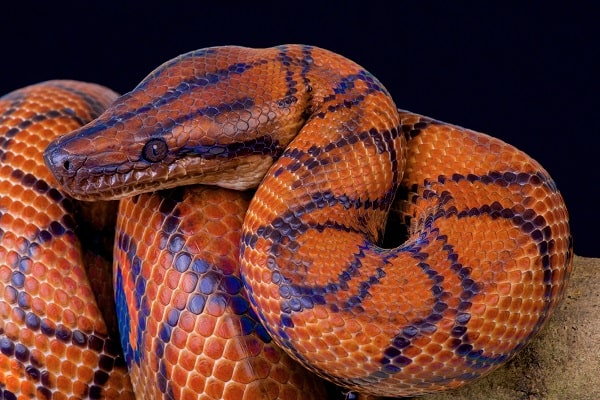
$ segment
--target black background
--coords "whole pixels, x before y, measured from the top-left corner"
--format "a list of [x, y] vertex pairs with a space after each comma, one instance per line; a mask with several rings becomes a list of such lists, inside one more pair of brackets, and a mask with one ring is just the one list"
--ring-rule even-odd
[[47, 79], [67, 78], [97, 82], [121, 92], [129, 91], [148, 73], [163, 62], [181, 53], [204, 47], [229, 44], [263, 47], [286, 43], [312, 44], [338, 52], [358, 62], [380, 79], [392, 94], [399, 107], [494, 135], [522, 149], [541, 162], [554, 178], [569, 207], [576, 254], [600, 257], [597, 241], [600, 170], [597, 166], [600, 125], [595, 100], [598, 90], [599, 12], [581, 5], [555, 6], [551, 3], [507, 2], [489, 4], [485, 2], [379, 2], [375, 1], [335, 3], [323, 1], [240, 2], [168, 1], [157, 2], [46, 2], [38, 5], [23, 1], [0, 7], [0, 92], [5, 93], [19, 87]]

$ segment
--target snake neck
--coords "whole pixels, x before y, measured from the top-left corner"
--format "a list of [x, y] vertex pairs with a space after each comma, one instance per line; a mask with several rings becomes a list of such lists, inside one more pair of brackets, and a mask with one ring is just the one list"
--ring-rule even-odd
[[[397, 124], [396, 108], [384, 87], [369, 73], [353, 62], [328, 51], [308, 46], [290, 45], [266, 49], [249, 49], [231, 46], [206, 49], [188, 53], [166, 63], [154, 71], [131, 92], [121, 97], [97, 120], [51, 144], [45, 152], [46, 162], [63, 188], [73, 197], [86, 200], [120, 198], [144, 192], [177, 186], [201, 183], [242, 190], [256, 187], [274, 162], [299, 132], [309, 125], [307, 140], [317, 142], [331, 139], [326, 125], [332, 126], [342, 136], [360, 131], [367, 134], [372, 127], [378, 134]], [[364, 122], [374, 117], [374, 126], [367, 127]]]

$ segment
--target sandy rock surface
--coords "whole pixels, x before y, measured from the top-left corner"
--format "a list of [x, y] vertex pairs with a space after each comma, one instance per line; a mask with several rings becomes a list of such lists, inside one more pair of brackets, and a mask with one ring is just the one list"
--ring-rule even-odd
[[513, 360], [487, 377], [458, 390], [415, 398], [422, 400], [594, 400], [600, 399], [600, 258], [587, 258], [575, 256], [574, 269], [564, 300], [541, 333]]

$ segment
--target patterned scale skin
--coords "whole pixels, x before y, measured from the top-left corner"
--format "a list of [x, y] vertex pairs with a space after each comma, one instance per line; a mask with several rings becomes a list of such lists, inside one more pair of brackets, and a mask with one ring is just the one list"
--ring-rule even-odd
[[87, 277], [80, 245], [75, 232], [74, 203], [58, 189], [54, 178], [43, 162], [43, 152], [50, 141], [75, 129], [97, 117], [117, 95], [113, 92], [100, 86], [71, 81], [50, 81], [15, 91], [0, 98], [0, 399], [52, 399], [109, 398], [134, 399], [118, 341], [110, 338]]
[[249, 194], [216, 188], [193, 186], [181, 190], [163, 191], [121, 200], [117, 224], [118, 235], [115, 248], [115, 270], [117, 308], [122, 342], [133, 385], [139, 399], [238, 399], [243, 400], [266, 399], [298, 400], [327, 398], [324, 383], [293, 360], [273, 342], [253, 312], [242, 284], [239, 271], [239, 245], [243, 218], [249, 202]]
[[[64, 189], [74, 197], [88, 200], [118, 198], [161, 188], [200, 183], [238, 189], [257, 187], [244, 220], [240, 251], [242, 278], [255, 311], [274, 340], [294, 358], [319, 375], [357, 392], [382, 396], [410, 396], [456, 387], [489, 373], [514, 356], [539, 331], [562, 297], [572, 267], [572, 243], [565, 204], [549, 174], [529, 156], [496, 138], [399, 110], [381, 83], [358, 64], [329, 51], [310, 46], [286, 45], [267, 49], [251, 49], [227, 46], [192, 51], [165, 63], [89, 125], [52, 143], [45, 152], [46, 161]], [[400, 236], [390, 248], [381, 246], [390, 208], [400, 217]]]

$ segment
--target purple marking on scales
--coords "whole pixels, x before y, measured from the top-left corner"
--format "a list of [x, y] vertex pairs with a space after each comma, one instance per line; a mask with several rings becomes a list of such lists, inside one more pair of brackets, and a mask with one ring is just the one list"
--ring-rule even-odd
[[279, 156], [284, 151], [278, 141], [269, 136], [263, 136], [248, 140], [243, 142], [223, 143], [219, 143], [208, 145], [184, 146], [178, 152], [178, 156], [195, 155], [208, 159], [221, 158], [232, 158], [251, 155], [269, 155], [275, 158]]
[[[432, 307], [432, 315], [407, 325], [393, 341], [394, 345], [384, 351], [381, 370], [358, 380], [354, 383], [378, 381], [396, 373], [412, 361], [402, 354], [402, 349], [408, 347], [414, 337], [435, 332], [437, 323], [448, 306], [441, 298], [445, 292], [436, 272], [426, 261], [428, 256], [419, 249], [432, 238], [428, 237], [435, 231], [437, 240], [444, 240], [443, 250], [448, 252], [448, 260], [452, 262], [451, 269], [461, 281], [462, 290], [455, 320], [456, 325], [452, 332], [455, 339], [454, 349], [456, 354], [465, 358], [474, 369], [484, 369], [503, 362], [523, 345], [518, 346], [508, 354], [485, 356], [482, 349], [475, 349], [470, 342], [466, 325], [470, 319], [470, 299], [481, 290], [478, 283], [470, 279], [470, 270], [460, 264], [458, 256], [446, 235], [440, 235], [437, 228], [433, 229], [433, 225], [436, 220], [453, 216], [464, 218], [484, 214], [510, 220], [528, 234], [538, 243], [543, 267], [547, 272], [550, 267], [549, 252], [553, 244], [544, 244], [552, 235], [544, 218], [530, 209], [518, 214], [512, 209], [503, 207], [497, 202], [472, 209], [458, 210], [452, 204], [452, 194], [444, 189], [441, 193], [428, 189], [423, 191], [423, 197], [431, 200], [439, 196], [439, 210], [423, 221], [423, 233], [408, 246], [402, 246], [390, 252], [387, 258], [393, 257], [394, 253], [405, 252], [419, 261], [418, 266], [433, 280], [432, 293], [438, 300]], [[301, 217], [315, 208], [329, 207], [340, 202], [340, 198], [327, 193], [315, 194], [310, 204], [298, 207], [273, 221], [271, 225], [257, 230], [257, 238], [244, 236], [242, 249], [253, 245], [258, 237], [265, 237], [273, 242], [268, 265], [272, 272], [273, 282], [280, 286], [280, 293], [284, 299], [281, 306], [281, 326], [277, 330], [285, 345], [294, 351], [294, 347], [284, 329], [294, 326], [290, 315], [324, 303], [324, 294], [338, 292], [349, 286], [344, 282], [318, 286], [293, 285], [280, 268], [276, 260], [279, 247], [310, 229], [324, 229], [328, 223], [309, 224], [303, 223]], [[534, 174], [528, 178], [522, 174], [492, 172], [483, 176], [453, 174], [449, 179], [456, 182], [464, 179], [470, 182], [478, 181], [489, 184], [507, 185], [511, 182], [527, 182], [538, 185], [545, 185], [554, 191], [555, 187], [544, 175]], [[354, 269], [360, 268], [360, 254], [356, 254], [356, 262], [349, 266], [349, 270], [339, 276], [352, 280]], [[346, 304], [353, 308], [360, 307], [362, 296], [352, 296]], [[366, 205], [361, 202], [352, 202], [346, 199], [347, 208]], [[479, 374], [470, 371], [464, 377], [469, 379]], [[544, 274], [545, 284], [550, 285], [550, 274]], [[449, 178], [440, 176], [438, 182], [442, 184]], [[343, 227], [330, 225], [330, 228], [339, 229]], [[538, 327], [543, 322], [541, 317]]]

